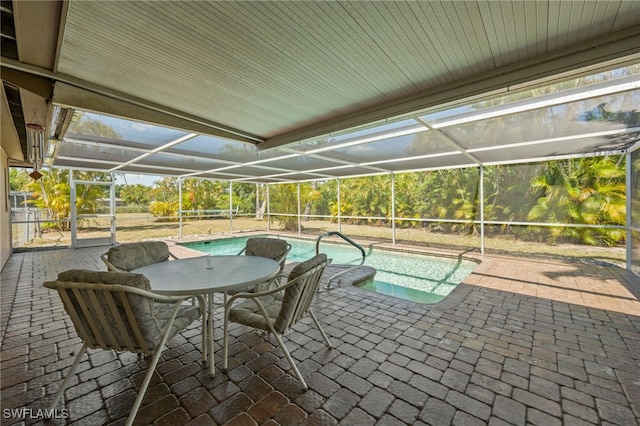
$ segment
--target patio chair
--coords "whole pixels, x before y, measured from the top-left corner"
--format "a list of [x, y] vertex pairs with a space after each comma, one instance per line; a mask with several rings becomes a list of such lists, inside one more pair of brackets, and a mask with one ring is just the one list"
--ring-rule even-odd
[[126, 272], [151, 264], [167, 260], [170, 258], [178, 258], [171, 253], [166, 243], [161, 241], [146, 241], [148, 242], [124, 243], [110, 248], [108, 252], [102, 254], [101, 258], [106, 265], [109, 271], [120, 272]]
[[[245, 247], [237, 255], [256, 256], [268, 258], [274, 260], [280, 264], [280, 274], [283, 271], [288, 253], [291, 249], [291, 245], [286, 240], [266, 237], [252, 237], [246, 240]], [[256, 286], [255, 291], [266, 290], [264, 286], [273, 283], [277, 286], [278, 282], [269, 281]], [[231, 295], [237, 293], [237, 291], [224, 292], [224, 303], [226, 303], [228, 295]]]
[[246, 242], [246, 246], [237, 254], [240, 255], [244, 254], [248, 256], [258, 256], [272, 259], [276, 261], [280, 264], [281, 273], [285, 265], [286, 257], [291, 249], [291, 245], [286, 240], [266, 237], [251, 237]]
[[[59, 274], [57, 280], [43, 283], [45, 287], [57, 290], [66, 311], [73, 323], [76, 331], [82, 342], [82, 346], [48, 409], [53, 411], [62, 396], [87, 348], [124, 351], [153, 356], [149, 367], [127, 420], [126, 424], [131, 425], [136, 415], [167, 340], [181, 331], [203, 314], [205, 305], [203, 297], [199, 297], [200, 305], [195, 307], [181, 304], [187, 297], [164, 296], [151, 292], [149, 282], [144, 275], [131, 273], [75, 270], [69, 270]], [[206, 328], [203, 332], [203, 360], [206, 352]]]
[[[227, 371], [228, 357], [228, 332], [229, 322], [234, 322], [273, 334], [278, 345], [284, 354], [296, 377], [306, 390], [308, 387], [282, 340], [282, 335], [296, 324], [307, 312], [319, 330], [326, 345], [332, 347], [328, 338], [310, 307], [316, 294], [323, 271], [331, 260], [321, 253], [308, 260], [297, 265], [290, 273], [285, 284], [266, 291], [251, 293], [243, 292], [231, 296], [225, 304], [225, 311], [223, 337], [223, 371]], [[282, 299], [274, 296], [281, 291], [285, 291]]]

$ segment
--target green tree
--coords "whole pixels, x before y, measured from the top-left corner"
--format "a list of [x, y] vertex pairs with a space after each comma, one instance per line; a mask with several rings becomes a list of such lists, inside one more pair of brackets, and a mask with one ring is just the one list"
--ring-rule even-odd
[[[390, 218], [391, 214], [391, 179], [389, 175], [379, 175], [357, 178], [346, 179], [341, 182], [341, 203], [340, 207], [342, 216], [353, 216], [345, 219], [347, 223], [359, 223], [363, 222], [373, 224], [381, 225], [385, 223], [384, 219], [377, 218]], [[333, 204], [332, 214], [337, 215], [337, 205]], [[366, 219], [360, 219], [357, 217], [369, 217]]]
[[332, 214], [332, 207], [337, 199], [337, 179], [330, 179], [325, 181], [318, 181], [317, 184], [318, 197], [312, 205], [311, 212], [312, 215], [321, 215], [326, 216]]
[[9, 185], [10, 191], [27, 191], [32, 179], [28, 174], [27, 169], [17, 168], [9, 168]]
[[[493, 220], [507, 222], [526, 222], [530, 209], [535, 205], [536, 199], [535, 191], [531, 185], [531, 181], [546, 169], [545, 163], [537, 163], [533, 164], [526, 164], [484, 167], [484, 195], [485, 199], [484, 214], [485, 220], [489, 221]], [[515, 235], [521, 238], [527, 238], [528, 228], [507, 224], [485, 227], [485, 234]]]
[[126, 185], [116, 185], [115, 193], [116, 191], [116, 197], [121, 198], [123, 202], [129, 205], [147, 205], [150, 200], [150, 193], [151, 189], [147, 186], [142, 184]]
[[154, 182], [150, 195], [151, 201], [149, 207], [149, 211], [152, 215], [157, 217], [162, 221], [176, 221], [179, 207], [179, 193], [178, 178], [164, 177], [161, 180]]
[[121, 135], [110, 126], [104, 123], [100, 120], [94, 119], [82, 112], [76, 111], [73, 117], [68, 131], [71, 133], [77, 133], [85, 135], [96, 136], [113, 139], [122, 139]]
[[474, 224], [447, 222], [447, 220], [458, 220], [473, 221], [477, 219], [478, 209], [478, 182], [479, 174], [477, 168], [472, 167], [461, 169], [448, 169], [423, 172], [418, 173], [422, 175], [417, 181], [414, 189], [419, 195], [416, 209], [420, 218], [437, 219], [442, 219], [443, 222], [431, 225], [433, 229], [461, 232], [476, 232]]
[[[32, 197], [37, 207], [47, 210], [50, 220], [58, 221], [47, 226], [61, 230], [68, 230], [71, 204], [71, 190], [69, 182], [69, 170], [55, 169], [50, 170], [41, 170], [42, 176], [39, 180], [29, 183], [28, 188], [32, 193]], [[96, 213], [102, 204], [101, 200], [108, 195], [104, 192], [104, 187], [100, 185], [82, 185], [81, 190], [76, 195], [76, 211], [86, 214]], [[110, 179], [109, 174], [98, 172], [76, 172], [74, 174], [74, 179], [83, 181], [106, 182]]]
[[182, 187], [182, 202], [183, 210], [189, 210], [194, 212], [192, 214], [199, 218], [207, 215], [207, 210], [214, 210], [216, 209], [225, 210], [229, 208], [228, 182], [214, 181], [206, 179], [191, 178], [183, 180]]
[[234, 182], [232, 186], [234, 208], [237, 208], [239, 213], [255, 213], [256, 210], [260, 208], [257, 204], [256, 200], [257, 192], [256, 184], [239, 182]]
[[[421, 205], [421, 199], [419, 190], [422, 186], [425, 175], [424, 173], [403, 173], [395, 176], [395, 214], [396, 218], [400, 218], [407, 219], [411, 218], [415, 219], [420, 218], [420, 214], [419, 210]], [[420, 222], [408, 220], [398, 220], [397, 225], [404, 228], [411, 227], [415, 227], [419, 226]]]
[[[296, 216], [298, 213], [298, 184], [283, 184], [273, 185], [269, 187], [270, 201], [270, 208], [271, 216], [280, 223], [284, 230], [291, 231], [297, 230], [298, 220]], [[300, 183], [300, 205], [304, 206], [316, 199], [319, 195], [309, 182]]]
[[[624, 225], [626, 220], [626, 205], [624, 156], [608, 156], [550, 162], [546, 171], [532, 181], [532, 187], [540, 192], [535, 205], [529, 213], [528, 218], [533, 221], [544, 221], [550, 223], [558, 223], [600, 225]], [[625, 233], [622, 229], [574, 228], [554, 227], [549, 231], [548, 241], [554, 242], [563, 237], [571, 241], [594, 245], [600, 244], [614, 245], [624, 241]]]

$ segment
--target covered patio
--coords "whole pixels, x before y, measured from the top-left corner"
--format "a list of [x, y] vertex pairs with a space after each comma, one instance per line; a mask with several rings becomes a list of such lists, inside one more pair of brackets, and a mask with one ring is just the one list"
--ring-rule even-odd
[[[640, 425], [640, 214], [640, 80], [640, 1], [439, 2], [145, 2], [3, 1], [1, 192], [8, 199], [8, 167], [61, 169], [143, 174], [225, 181], [228, 185], [298, 185], [297, 219], [301, 217], [300, 183], [336, 180], [340, 206], [340, 179], [388, 175], [393, 193], [396, 174], [462, 168], [478, 170], [477, 216], [459, 222], [486, 226], [601, 226], [581, 223], [535, 223], [525, 217], [495, 220], [484, 218], [484, 167], [614, 155], [626, 163], [626, 223], [606, 226], [625, 233], [626, 268], [604, 263], [489, 254], [479, 243], [480, 265], [442, 303], [423, 305], [358, 289], [347, 282], [319, 293], [315, 304], [318, 317], [335, 348], [328, 350], [308, 319], [284, 337], [310, 388], [303, 392], [274, 342], [238, 326], [231, 330], [231, 367], [210, 379], [201, 363], [200, 320], [169, 342], [136, 420], [136, 424], [173, 425], [562, 425]], [[66, 269], [105, 270], [99, 256], [105, 247], [12, 252], [10, 209], [0, 209], [2, 424], [38, 424], [81, 343], [56, 294], [41, 285]], [[64, 396], [64, 415], [45, 424], [124, 424], [149, 362], [111, 351], [89, 351]], [[222, 335], [217, 310], [215, 337], [217, 363]], [[386, 219], [394, 229], [398, 220], [393, 201]], [[182, 257], [196, 254], [176, 246]], [[427, 224], [442, 218], [418, 217]]]
[[[317, 315], [335, 348], [327, 349], [309, 318], [288, 335], [285, 342], [310, 387], [303, 393], [274, 342], [239, 327], [232, 329], [230, 369], [211, 380], [201, 362], [199, 321], [169, 343], [155, 375], [135, 422], [139, 424], [174, 425], [258, 425], [262, 424], [347, 425], [487, 425], [576, 425], [599, 424], [632, 425], [640, 423], [640, 385], [637, 378], [640, 361], [640, 297], [636, 276], [620, 267], [484, 255], [481, 265], [441, 303], [422, 305], [368, 292], [345, 283], [320, 293], [315, 304]], [[2, 271], [2, 394], [3, 424], [41, 424], [37, 411], [46, 408], [80, 344], [56, 294], [41, 286], [43, 281], [54, 278], [59, 270], [74, 268], [105, 269], [99, 258], [102, 248], [84, 248], [15, 253]], [[135, 355], [91, 350], [64, 397], [69, 416], [46, 424], [122, 424], [128, 413], [149, 361], [139, 361]], [[216, 358], [219, 364], [221, 329], [215, 328]], [[185, 257], [188, 249], [171, 247]]]

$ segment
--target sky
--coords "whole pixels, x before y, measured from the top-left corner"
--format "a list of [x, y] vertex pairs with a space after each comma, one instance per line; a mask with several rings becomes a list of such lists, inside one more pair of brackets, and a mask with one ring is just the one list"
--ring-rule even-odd
[[156, 175], [134, 174], [116, 174], [115, 184], [126, 184], [130, 185], [141, 184], [147, 186], [152, 186], [154, 182], [158, 181], [163, 177]]

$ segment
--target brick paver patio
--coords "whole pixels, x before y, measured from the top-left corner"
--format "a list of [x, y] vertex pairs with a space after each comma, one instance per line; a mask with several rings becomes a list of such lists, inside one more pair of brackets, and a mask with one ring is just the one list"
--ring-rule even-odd
[[[485, 256], [481, 265], [439, 305], [422, 305], [372, 293], [345, 284], [319, 294], [315, 310], [335, 348], [327, 349], [310, 319], [303, 322], [284, 338], [310, 388], [303, 392], [273, 341], [240, 326], [232, 328], [230, 370], [210, 379], [200, 362], [200, 322], [194, 323], [189, 329], [169, 342], [136, 420], [137, 424], [176, 425], [449, 425], [640, 425], [640, 285], [638, 278], [618, 267], [544, 260]], [[41, 286], [43, 281], [56, 278], [58, 272], [72, 268], [105, 269], [98, 256], [105, 248], [39, 251], [12, 255], [2, 272], [1, 351], [2, 424], [36, 424], [57, 389], [80, 344], [56, 294]], [[58, 408], [68, 408], [68, 418], [51, 420], [45, 424], [103, 425], [124, 423], [148, 363], [134, 355], [90, 350]], [[215, 335], [218, 365], [220, 359], [221, 317], [218, 311]]]

